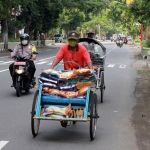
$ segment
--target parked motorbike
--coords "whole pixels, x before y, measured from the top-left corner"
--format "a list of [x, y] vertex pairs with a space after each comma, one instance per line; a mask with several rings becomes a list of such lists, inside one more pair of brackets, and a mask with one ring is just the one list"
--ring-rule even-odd
[[[21, 96], [22, 90], [26, 90], [25, 91], [27, 94], [35, 85], [36, 84], [35, 77], [33, 78], [31, 84], [30, 82], [31, 76], [29, 72], [29, 62], [31, 58], [31, 56], [30, 56], [19, 55], [14, 57], [15, 60], [14, 65], [13, 72], [12, 77], [13, 75], [13, 81], [14, 85], [13, 86], [16, 90], [16, 96], [19, 97]], [[10, 49], [8, 50], [11, 52], [14, 50]], [[36, 52], [32, 53], [35, 54], [39, 54]]]

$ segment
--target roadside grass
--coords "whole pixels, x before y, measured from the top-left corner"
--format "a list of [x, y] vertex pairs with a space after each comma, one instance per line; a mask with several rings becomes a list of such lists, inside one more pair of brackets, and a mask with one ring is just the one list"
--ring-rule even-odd
[[146, 79], [147, 77], [149, 81], [150, 79], [150, 71], [148, 67], [146, 66], [143, 67], [139, 69], [139, 67], [137, 71], [139, 75], [143, 75]]

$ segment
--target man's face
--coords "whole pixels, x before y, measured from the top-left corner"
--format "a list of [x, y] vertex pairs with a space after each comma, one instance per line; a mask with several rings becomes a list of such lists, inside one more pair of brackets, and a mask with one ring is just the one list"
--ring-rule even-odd
[[68, 42], [71, 47], [75, 47], [77, 44], [77, 40], [73, 39], [69, 39]]
[[94, 36], [94, 34], [92, 33], [88, 33], [88, 37], [91, 38], [95, 37]]

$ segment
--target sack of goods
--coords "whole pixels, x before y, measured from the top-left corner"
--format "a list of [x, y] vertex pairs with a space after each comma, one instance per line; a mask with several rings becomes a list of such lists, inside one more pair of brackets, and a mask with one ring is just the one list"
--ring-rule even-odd
[[81, 97], [85, 97], [86, 93], [87, 93], [88, 87], [93, 86], [96, 80], [96, 78], [94, 74], [92, 73], [90, 69], [86, 69], [82, 68], [84, 69], [79, 69], [71, 71], [57, 71], [50, 69], [46, 70], [42, 70], [42, 72], [38, 78], [40, 84], [42, 84], [43, 90], [43, 95], [56, 95], [62, 97], [68, 98]]

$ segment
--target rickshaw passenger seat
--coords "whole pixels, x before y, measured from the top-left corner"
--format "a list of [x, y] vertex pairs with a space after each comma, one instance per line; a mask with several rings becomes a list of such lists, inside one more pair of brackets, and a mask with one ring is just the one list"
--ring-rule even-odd
[[51, 104], [64, 105], [68, 104], [75, 105], [85, 106], [86, 102], [86, 99], [84, 98], [62, 98], [64, 97], [59, 98], [58, 96], [50, 95], [48, 96], [42, 96], [41, 102], [43, 103], [41, 104]]

